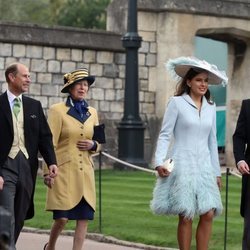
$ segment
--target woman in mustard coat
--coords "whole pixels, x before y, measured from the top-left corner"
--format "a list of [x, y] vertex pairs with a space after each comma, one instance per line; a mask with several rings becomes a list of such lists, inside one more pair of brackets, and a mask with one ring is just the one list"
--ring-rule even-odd
[[49, 109], [48, 116], [48, 120], [53, 136], [53, 141], [59, 168], [59, 174], [55, 181], [45, 174], [44, 182], [48, 187], [46, 206], [46, 210], [53, 211], [53, 216], [54, 222], [52, 226], [50, 235], [49, 242], [45, 244], [44, 250], [55, 250], [56, 241], [68, 220], [76, 220], [76, 226], [73, 244], [73, 250], [81, 250], [87, 230], [88, 220], [93, 220], [96, 202], [95, 184], [94, 175], [94, 167], [91, 154], [100, 150], [100, 145], [97, 141], [92, 139], [94, 134], [94, 129], [99, 124], [97, 112], [94, 108], [89, 106], [85, 100], [89, 87], [93, 84], [95, 77], [89, 75], [88, 70], [83, 68], [64, 75], [64, 85], [61, 91], [63, 93], [70, 93], [65, 103], [59, 103], [54, 105]]

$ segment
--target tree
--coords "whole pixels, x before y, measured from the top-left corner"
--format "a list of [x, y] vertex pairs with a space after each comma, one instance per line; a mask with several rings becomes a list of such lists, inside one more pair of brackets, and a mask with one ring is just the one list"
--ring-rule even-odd
[[47, 0], [10, 0], [6, 1], [2, 0], [0, 2], [0, 9], [1, 13], [0, 20], [20, 22], [29, 23], [45, 24], [47, 25], [51, 24], [51, 20], [49, 11], [48, 11], [50, 6]]
[[56, 24], [57, 16], [61, 15], [60, 14], [61, 8], [66, 2], [66, 0], [49, 0], [50, 4], [50, 13], [51, 19], [53, 24]]
[[0, 20], [39, 24], [44, 25], [59, 25], [72, 26], [85, 28], [89, 28], [106, 29], [106, 8], [111, 0], [7, 0], [0, 0], [0, 11], [1, 13]]
[[90, 28], [105, 29], [106, 23], [106, 8], [110, 2], [110, 0], [69, 0], [61, 7], [59, 15], [57, 17], [56, 23], [60, 25], [72, 26], [79, 27]]

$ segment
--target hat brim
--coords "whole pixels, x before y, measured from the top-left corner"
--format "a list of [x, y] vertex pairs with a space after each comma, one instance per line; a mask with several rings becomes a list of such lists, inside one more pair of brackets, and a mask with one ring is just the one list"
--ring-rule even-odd
[[189, 65], [176, 65], [175, 70], [176, 74], [182, 78], [184, 78], [187, 73], [191, 68], [196, 69], [201, 71], [205, 71], [204, 70], [208, 72], [208, 83], [211, 84], [220, 84], [222, 82], [222, 78], [217, 75], [213, 72], [212, 72], [207, 69], [200, 67]]
[[87, 80], [87, 81], [90, 87], [95, 81], [95, 76], [88, 76], [86, 77], [85, 77], [78, 79], [75, 81], [64, 85], [62, 89], [61, 88], [61, 93], [67, 93], [69, 92], [69, 88], [73, 86], [76, 83], [83, 80]]
[[225, 86], [227, 84], [228, 80], [228, 79], [224, 71], [220, 71], [217, 67], [216, 65], [213, 65], [209, 63], [204, 60], [201, 60], [197, 58], [193, 57], [178, 57], [180, 58], [172, 59], [168, 60], [167, 64], [166, 65], [167, 70], [171, 73], [173, 77], [178, 79], [180, 78], [184, 78], [189, 70], [192, 68], [195, 69], [208, 72], [208, 83], [211, 84], [221, 84]]

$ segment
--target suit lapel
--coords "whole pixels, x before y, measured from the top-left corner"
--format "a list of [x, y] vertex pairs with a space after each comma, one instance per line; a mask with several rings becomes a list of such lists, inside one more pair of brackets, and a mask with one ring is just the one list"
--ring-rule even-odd
[[37, 105], [37, 102], [23, 95], [22, 98], [23, 111], [24, 123], [24, 130], [25, 134], [30, 134], [31, 124], [33, 123], [32, 120], [39, 119], [40, 119], [39, 112], [39, 105]]
[[75, 108], [71, 106], [68, 111], [67, 114], [76, 119], [82, 123], [84, 123], [90, 116], [91, 115], [90, 112], [87, 112], [87, 115], [85, 117], [81, 117], [79, 113], [75, 110]]
[[191, 97], [187, 94], [186, 93], [182, 95], [182, 98], [188, 103], [192, 106], [197, 109], [197, 108], [194, 102]]
[[88, 111], [86, 114], [86, 116], [82, 117], [81, 116], [75, 109], [72, 105], [70, 101], [70, 100], [69, 96], [66, 102], [66, 106], [70, 107], [69, 108], [68, 112], [66, 113], [71, 116], [80, 122], [83, 123], [91, 116], [91, 113]]
[[13, 124], [12, 117], [12, 113], [9, 103], [7, 93], [6, 91], [1, 97], [0, 100], [0, 109], [2, 109], [2, 111], [6, 118], [13, 132]]
[[22, 98], [23, 112], [24, 126], [24, 130], [25, 132], [29, 130], [28, 127], [28, 119], [27, 119], [29, 114], [28, 113], [30, 112], [26, 112], [30, 109], [28, 108], [32, 106], [28, 104], [28, 99], [26, 99], [26, 98], [23, 94]]
[[[182, 96], [184, 100], [197, 109], [197, 108], [194, 102], [191, 97], [187, 94], [183, 94]], [[202, 99], [202, 103], [201, 110], [204, 110], [208, 105], [208, 104], [207, 100], [205, 96], [203, 96]]]

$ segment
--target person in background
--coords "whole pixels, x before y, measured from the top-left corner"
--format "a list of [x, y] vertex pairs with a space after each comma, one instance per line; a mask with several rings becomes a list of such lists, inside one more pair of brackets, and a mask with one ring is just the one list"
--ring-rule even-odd
[[[6, 68], [5, 75], [8, 86], [7, 91], [0, 96], [0, 154], [0, 205], [11, 214], [10, 239], [10, 250], [16, 249], [15, 244], [23, 227], [25, 219], [31, 219], [34, 215], [34, 208], [33, 199], [38, 166], [38, 152], [40, 152], [48, 166], [48, 175], [54, 180], [57, 174], [57, 164], [54, 150], [52, 142], [52, 135], [47, 122], [40, 102], [22, 94], [28, 91], [31, 82], [28, 68], [24, 65], [20, 63], [13, 63]], [[0, 221], [3, 221], [3, 212], [0, 215]]]
[[233, 150], [236, 166], [239, 171], [242, 175], [241, 203], [240, 209], [240, 213], [244, 220], [244, 225], [242, 243], [242, 250], [246, 250], [250, 249], [250, 201], [249, 197], [250, 193], [250, 171], [249, 167], [250, 159], [250, 152], [249, 148], [250, 138], [250, 98], [242, 101], [241, 109], [239, 114], [235, 131], [233, 135]]
[[[154, 188], [153, 197], [150, 205], [153, 212], [157, 214], [167, 214], [178, 215], [179, 219], [177, 237], [180, 250], [187, 250], [191, 249], [192, 232], [192, 224], [194, 216], [199, 216], [199, 220], [196, 232], [196, 250], [207, 250], [212, 228], [212, 223], [214, 216], [222, 214], [222, 205], [220, 193], [221, 183], [221, 174], [219, 162], [216, 133], [216, 109], [215, 104], [211, 101], [208, 86], [209, 83], [214, 84], [227, 83], [227, 78], [225, 73], [218, 70], [216, 66], [192, 57], [181, 57], [167, 61], [167, 68], [173, 75], [179, 79], [175, 96], [170, 99], [166, 109], [157, 143], [155, 155], [155, 167], [158, 173], [158, 177]], [[168, 157], [173, 161], [174, 165], [172, 171], [164, 167], [164, 163]]]
[[51, 184], [52, 179], [46, 172], [44, 182], [49, 186], [47, 196], [46, 209], [53, 212], [53, 216], [54, 222], [52, 226], [48, 243], [45, 244], [44, 250], [54, 250], [59, 236], [68, 220], [76, 220], [76, 225], [73, 243], [73, 250], [78, 250], [82, 249], [87, 230], [88, 221], [93, 220], [95, 211], [96, 201], [94, 171], [94, 167], [91, 154], [98, 152], [100, 149], [100, 143], [103, 143], [103, 126], [99, 124], [97, 112], [94, 108], [89, 106], [85, 99], [90, 87], [95, 82], [95, 77], [90, 75], [86, 68], [81, 68], [64, 75], [64, 85], [61, 91], [63, 93], [68, 93], [66, 103], [62, 102], [54, 105], [49, 109], [48, 116], [48, 120], [53, 136], [53, 141], [59, 168], [59, 174], [53, 186]]

